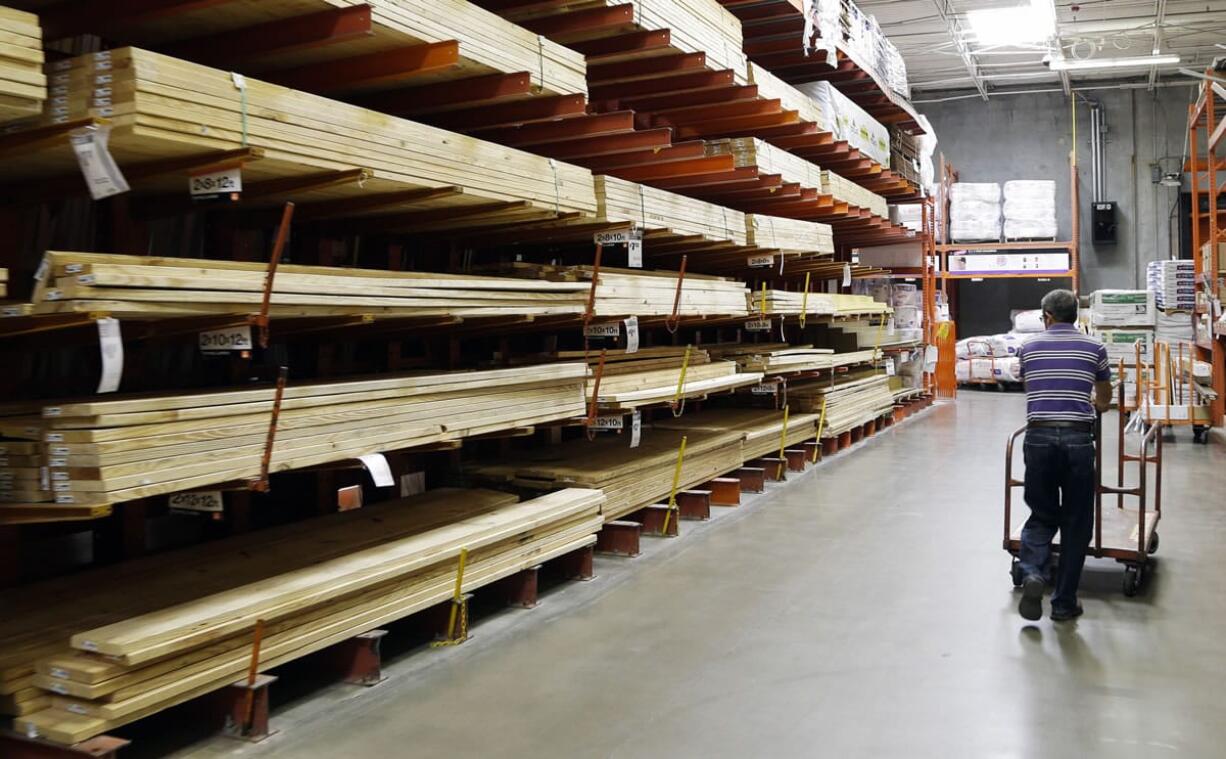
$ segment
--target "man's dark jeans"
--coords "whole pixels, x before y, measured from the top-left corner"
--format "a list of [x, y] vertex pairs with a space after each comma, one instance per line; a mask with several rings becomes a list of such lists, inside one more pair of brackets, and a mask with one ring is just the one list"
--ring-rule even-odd
[[1027, 430], [1024, 443], [1025, 477], [1024, 498], [1032, 513], [1022, 530], [1019, 557], [1023, 574], [1043, 576], [1051, 557], [1051, 543], [1058, 529], [1060, 535], [1060, 557], [1051, 604], [1054, 609], [1069, 610], [1075, 607], [1078, 587], [1093, 526], [1093, 509], [1096, 478], [1094, 441], [1091, 433], [1073, 429], [1035, 427]]

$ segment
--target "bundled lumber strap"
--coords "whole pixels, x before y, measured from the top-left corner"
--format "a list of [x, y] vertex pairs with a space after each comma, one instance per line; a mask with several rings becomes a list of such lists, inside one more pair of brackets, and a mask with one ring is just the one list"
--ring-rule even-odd
[[[600, 267], [592, 313], [598, 317], [653, 316], [672, 316], [676, 300], [678, 272]], [[681, 298], [676, 310], [679, 316], [706, 316], [717, 315], [742, 316], [746, 314], [745, 301], [747, 290], [743, 282], [723, 277], [694, 274], [687, 271], [682, 282]], [[558, 282], [584, 282], [585, 309], [593, 269], [586, 266], [554, 266], [517, 262], [496, 267], [494, 271], [520, 277], [546, 279]]]
[[[511, 278], [357, 269], [286, 264], [277, 268], [268, 313], [275, 316], [374, 314], [394, 316], [477, 316], [579, 314], [586, 308], [587, 288], [580, 284]], [[35, 313], [107, 311], [115, 316], [178, 315], [225, 313], [252, 313], [260, 310], [268, 268], [262, 263], [122, 255], [49, 252], [46, 257], [53, 280], [51, 288], [35, 291]]]
[[803, 187], [816, 189], [850, 205], [868, 209], [884, 218], [888, 218], [888, 207], [884, 198], [834, 173], [758, 138], [734, 138], [707, 141], [706, 155], [733, 155], [737, 167], [758, 167], [761, 174], [780, 174], [785, 183], [798, 183]]
[[826, 422], [822, 437], [832, 437], [892, 412], [894, 398], [887, 375], [874, 369], [867, 369], [836, 376], [833, 381], [823, 380], [788, 385], [789, 404], [795, 409], [810, 411], [820, 411], [824, 399], [826, 406]]
[[34, 116], [40, 112], [47, 97], [47, 81], [43, 71], [44, 57], [40, 24], [36, 15], [0, 6], [0, 122]]
[[608, 499], [602, 511], [605, 521], [614, 521], [629, 513], [664, 500], [669, 495], [682, 436], [688, 437], [679, 485], [679, 489], [687, 489], [738, 468], [744, 460], [740, 433], [684, 432], [676, 430], [652, 429], [643, 431], [640, 447], [630, 448], [625, 435], [602, 436], [593, 441], [580, 441], [534, 450], [495, 462], [470, 464], [465, 470], [480, 481], [509, 484], [536, 490], [552, 490], [564, 487], [588, 487], [602, 489]]
[[[330, 199], [416, 189], [439, 191], [435, 204], [407, 199], [402, 205], [348, 209], [344, 216], [378, 215], [437, 206], [460, 206], [472, 212], [461, 219], [410, 217], [405, 227], [420, 230], [468, 228], [575, 212], [592, 215], [596, 204], [589, 170], [454, 133], [249, 78], [239, 87], [230, 73], [135, 48], [125, 48], [67, 60], [55, 76], [65, 93], [63, 111], [45, 119], [53, 124], [96, 116], [111, 121], [110, 151], [121, 166], [131, 162], [193, 157], [246, 147], [262, 150], [263, 157], [244, 165], [244, 183], [366, 168], [370, 176], [359, 186], [355, 183], [320, 192]], [[18, 177], [45, 174], [55, 156], [36, 152], [5, 159]], [[100, 100], [96, 79], [106, 76], [108, 96]], [[390, 232], [399, 230], [392, 219], [381, 227]]]
[[[637, 360], [638, 353], [618, 356], [618, 360], [610, 362], [607, 355], [601, 377], [597, 402], [602, 410], [625, 411], [644, 406], [705, 396], [755, 384], [761, 381], [762, 374], [743, 371], [732, 361], [712, 361], [707, 351], [696, 349], [690, 351], [688, 361], [682, 348], [680, 355], [658, 356], [645, 355]], [[589, 398], [595, 389], [595, 377], [588, 379], [587, 391]], [[595, 367], [600, 359], [594, 354], [588, 354], [589, 365]]]
[[866, 208], [882, 218], [888, 218], [890, 212], [885, 198], [830, 170], [822, 170], [821, 175], [822, 181], [821, 188], [822, 192], [861, 208]]
[[[275, 392], [271, 387], [252, 389], [140, 396], [45, 406], [42, 411], [50, 489], [58, 505], [110, 504], [260, 476]], [[585, 411], [584, 382], [588, 373], [585, 364], [571, 363], [482, 371], [409, 374], [334, 382], [291, 384], [285, 388], [268, 470], [278, 472], [357, 457], [582, 416]]]
[[[57, 742], [73, 743], [230, 684], [247, 668], [251, 654], [251, 633], [258, 619], [265, 622], [260, 669], [274, 667], [451, 598], [461, 549], [469, 551], [462, 590], [468, 592], [520, 570], [591, 544], [601, 524], [602, 495], [594, 490], [569, 489], [518, 504], [513, 496], [485, 491], [442, 490], [362, 509], [349, 519], [332, 519], [310, 531], [297, 525], [264, 532], [231, 548], [226, 540], [211, 547], [213, 563], [199, 564], [202, 550], [183, 558], [164, 554], [160, 572], [178, 577], [178, 583], [163, 582], [156, 576], [142, 586], [142, 600], [123, 598], [124, 584], [85, 582], [110, 601], [106, 606], [72, 604], [55, 625], [55, 642], [33, 646], [39, 654], [34, 685], [54, 694], [51, 708], [20, 719], [21, 726]], [[28, 639], [30, 626], [8, 625], [6, 641]], [[182, 583], [182, 572], [205, 572], [201, 583]]]
[[826, 124], [826, 117], [817, 101], [756, 63], [750, 62], [749, 67], [749, 82], [757, 86], [759, 97], [766, 99], [778, 99], [783, 110], [796, 112], [801, 121], [817, 124], [824, 132], [830, 129]]
[[711, 240], [731, 242], [737, 245], [747, 245], [747, 217], [742, 212], [645, 185], [598, 174], [594, 179], [599, 218], [612, 222], [631, 222], [648, 230], [665, 230], [676, 235], [690, 236], [699, 235]]
[[762, 248], [777, 249], [786, 254], [819, 255], [834, 255], [833, 232], [831, 226], [823, 223], [779, 217], [752, 214], [746, 215], [747, 243]]
[[655, 428], [691, 431], [695, 430], [716, 433], [728, 432], [739, 433], [743, 436], [745, 460], [778, 454], [782, 437], [785, 447], [799, 444], [814, 438], [820, 414], [812, 413], [788, 413], [787, 430], [784, 437], [784, 411], [775, 409], [717, 408], [652, 423]]

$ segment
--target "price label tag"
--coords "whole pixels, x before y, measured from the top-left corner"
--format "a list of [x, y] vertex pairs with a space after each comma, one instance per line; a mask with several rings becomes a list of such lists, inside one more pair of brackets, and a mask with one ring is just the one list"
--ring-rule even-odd
[[751, 387], [751, 394], [758, 395], [774, 395], [778, 394], [779, 388], [779, 384], [776, 382], [772, 382], [768, 383], [760, 383]]
[[771, 328], [771, 319], [755, 319], [746, 321], [744, 327], [746, 331], [759, 332], [769, 331]]
[[224, 502], [222, 493], [218, 491], [203, 491], [201, 492], [190, 492], [176, 493], [169, 496], [168, 503], [169, 508], [173, 511], [200, 513], [219, 513], [224, 512]]
[[91, 196], [95, 201], [126, 192], [131, 189], [109, 151], [108, 146], [110, 127], [95, 127], [77, 131], [70, 136], [70, 141]]
[[763, 254], [761, 255], [752, 255], [747, 258], [747, 265], [751, 268], [763, 268], [772, 266], [774, 262], [774, 255]]
[[199, 348], [202, 353], [223, 353], [233, 351], [244, 351], [253, 349], [253, 343], [250, 324], [236, 327], [199, 332]]
[[895, 320], [893, 316], [892, 316], [887, 320], [886, 333], [889, 336], [894, 336], [896, 333], [896, 327]]
[[242, 190], [242, 168], [241, 164], [211, 172], [189, 176], [189, 193], [193, 200], [209, 200], [229, 196], [233, 201]]
[[624, 429], [624, 417], [618, 413], [617, 415], [610, 415], [598, 416], [593, 420], [592, 428], [598, 430], [620, 430]]
[[850, 263], [845, 263], [843, 269], [842, 286], [846, 287], [850, 287], [852, 283], [852, 275]]
[[633, 237], [628, 241], [628, 266], [631, 268], [643, 268], [643, 241], [641, 235]]
[[631, 316], [624, 321], [626, 332], [626, 354], [637, 353], [639, 349], [639, 326], [637, 316]]
[[641, 440], [641, 411], [635, 410], [632, 415], [631, 430], [631, 437], [630, 448], [635, 448], [639, 447]]
[[642, 268], [643, 242], [643, 229], [638, 227], [633, 228], [598, 232], [594, 233], [593, 238], [594, 243], [604, 245], [623, 244], [627, 246], [628, 256], [628, 267], [633, 268]]
[[887, 376], [896, 376], [896, 372], [895, 365], [893, 360], [887, 360], [884, 366]]
[[372, 478], [376, 487], [389, 487], [395, 484], [388, 461], [382, 453], [374, 453], [358, 457]]
[[587, 325], [584, 329], [584, 336], [588, 338], [617, 338], [620, 333], [620, 324], [616, 322], [610, 323], [592, 324]]
[[118, 389], [122, 375], [124, 359], [124, 351], [119, 320], [112, 318], [97, 319], [102, 367], [101, 375], [96, 393], [107, 393], [114, 392]]

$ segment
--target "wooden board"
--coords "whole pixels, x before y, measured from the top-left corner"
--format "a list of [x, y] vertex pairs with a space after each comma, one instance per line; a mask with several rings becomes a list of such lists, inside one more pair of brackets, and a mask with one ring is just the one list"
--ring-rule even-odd
[[[36, 15], [0, 6], [0, 123], [38, 115], [47, 97], [47, 81], [42, 69], [44, 58], [39, 20]], [[0, 280], [0, 297], [5, 297], [5, 288]]]

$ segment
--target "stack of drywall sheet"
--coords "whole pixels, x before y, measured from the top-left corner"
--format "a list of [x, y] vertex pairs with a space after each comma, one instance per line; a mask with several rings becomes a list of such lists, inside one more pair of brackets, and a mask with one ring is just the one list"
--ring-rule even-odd
[[890, 388], [888, 376], [874, 369], [869, 369], [836, 376], [833, 381], [821, 380], [798, 384], [789, 384], [788, 391], [789, 404], [792, 408], [804, 411], [819, 412], [825, 402], [826, 424], [822, 437], [832, 437], [885, 415], [891, 411], [893, 406], [893, 394]]
[[834, 134], [836, 139], [844, 141], [884, 166], [889, 166], [890, 144], [888, 130], [859, 106], [827, 81], [817, 81], [798, 85], [797, 89], [814, 99], [826, 119], [827, 128]]
[[[677, 301], [678, 272], [600, 267], [593, 313], [601, 317], [628, 316], [671, 316], [676, 302], [678, 315], [693, 316], [727, 315], [737, 316], [746, 315], [745, 301], [747, 289], [742, 281], [712, 276], [687, 273], [681, 283], [681, 299]], [[521, 277], [549, 279], [564, 282], [580, 282], [585, 284], [585, 300], [590, 288], [592, 268], [585, 266], [572, 267], [516, 263], [508, 266], [499, 266], [498, 270]]]
[[[357, 269], [286, 264], [277, 268], [268, 312], [274, 316], [373, 314], [392, 316], [484, 316], [581, 314], [585, 308], [589, 288], [580, 283], [553, 282], [531, 279]], [[117, 317], [137, 317], [256, 312], [262, 304], [267, 268], [263, 263], [50, 251], [46, 258], [53, 281], [50, 288], [35, 290], [35, 313], [105, 311]]]
[[820, 413], [788, 413], [786, 434], [784, 428], [784, 414], [783, 410], [752, 408], [717, 408], [694, 413], [687, 413], [678, 418], [653, 422], [654, 428], [690, 431], [698, 430], [715, 433], [729, 432], [742, 433], [744, 442], [744, 455], [747, 460], [770, 455], [777, 455], [782, 443], [785, 448], [797, 445], [815, 437]]
[[738, 433], [647, 429], [643, 431], [639, 447], [631, 448], [627, 435], [603, 435], [592, 441], [578, 441], [538, 449], [492, 462], [474, 463], [467, 471], [479, 480], [541, 490], [551, 490], [563, 487], [589, 487], [603, 490], [607, 498], [603, 511], [605, 521], [613, 521], [631, 512], [666, 500], [671, 488], [682, 438], [686, 436], [686, 448], [677, 488], [688, 489], [738, 468], [744, 462], [742, 436]]
[[818, 102], [799, 89], [781, 79], [757, 64], [751, 62], [749, 69], [751, 83], [758, 87], [758, 95], [765, 99], [778, 99], [783, 110], [796, 111], [800, 120], [816, 124], [822, 129], [828, 131], [826, 116]]
[[890, 212], [885, 198], [829, 170], [821, 171], [822, 181], [821, 189], [823, 193], [831, 195], [852, 205], [868, 209], [875, 214], [887, 219]]
[[[735, 361], [712, 361], [707, 350], [671, 348], [664, 356], [658, 351], [630, 354], [620, 353], [611, 361], [607, 353], [601, 376], [597, 402], [602, 411], [626, 411], [643, 406], [695, 398], [756, 384], [762, 379], [762, 374], [746, 370], [740, 371]], [[589, 365], [595, 370], [599, 363], [599, 354], [589, 351], [586, 355]], [[589, 398], [596, 389], [594, 376], [588, 380], [587, 391]], [[561, 358], [568, 359], [579, 357], [568, 351]]]
[[[244, 182], [312, 175], [331, 170], [369, 169], [370, 179], [336, 189], [331, 197], [357, 194], [368, 198], [382, 191], [436, 188], [450, 205], [490, 205], [490, 200], [518, 204], [490, 210], [485, 216], [466, 216], [461, 223], [466, 228], [478, 227], [496, 217], [501, 221], [543, 217], [566, 212], [595, 213], [596, 205], [591, 174], [585, 169], [347, 104], [246, 78], [240, 90], [231, 74], [131, 47], [67, 60], [64, 69], [64, 112], [52, 121], [102, 116], [111, 120], [110, 150], [121, 166], [131, 162], [199, 156], [220, 150], [236, 150], [246, 146], [263, 150], [263, 158], [244, 165]], [[16, 176], [36, 176], [65, 167], [47, 164], [51, 157], [38, 151], [7, 159], [6, 169]], [[461, 224], [454, 219], [438, 221], [416, 220], [413, 229], [444, 229]], [[98, 77], [106, 77], [110, 94], [100, 101], [96, 84]], [[386, 214], [401, 208], [384, 206], [365, 210], [369, 214]], [[448, 187], [460, 187], [460, 194], [444, 192]]]
[[834, 251], [832, 227], [826, 224], [816, 222], [755, 214], [746, 215], [747, 243], [761, 248], [776, 249], [786, 254], [823, 254], [832, 255]]
[[47, 97], [47, 81], [43, 71], [44, 58], [39, 20], [36, 15], [0, 6], [0, 122], [38, 115]]
[[747, 244], [746, 215], [738, 211], [637, 183], [599, 174], [594, 178], [599, 218], [613, 222], [631, 222], [648, 230], [665, 230], [680, 235], [701, 235], [706, 238], [743, 245]]
[[[120, 397], [45, 405], [42, 409], [42, 439], [47, 443], [49, 487], [59, 505], [109, 504], [259, 476], [274, 402], [274, 388], [260, 388]], [[427, 373], [330, 382], [292, 383], [285, 389], [270, 461], [272, 473], [362, 456], [582, 416], [585, 410], [584, 384], [589, 370], [580, 362], [483, 371]]]
[[[55, 593], [35, 594], [37, 602], [17, 600], [25, 615], [9, 617], [0, 633], [0, 651], [6, 677], [36, 666], [35, 685], [53, 694], [51, 708], [18, 719], [20, 730], [61, 743], [74, 743], [230, 684], [249, 667], [253, 629], [262, 620], [261, 669], [274, 667], [444, 601], [453, 594], [460, 551], [468, 549], [462, 589], [469, 590], [594, 543], [603, 497], [597, 490], [568, 489], [518, 504], [513, 496], [485, 491], [442, 490], [324, 518], [326, 523], [297, 524], [161, 556], [142, 562], [148, 574], [133, 576], [123, 568], [74, 576], [73, 602], [54, 603]], [[139, 580], [140, 593], [133, 593], [131, 582]]]

